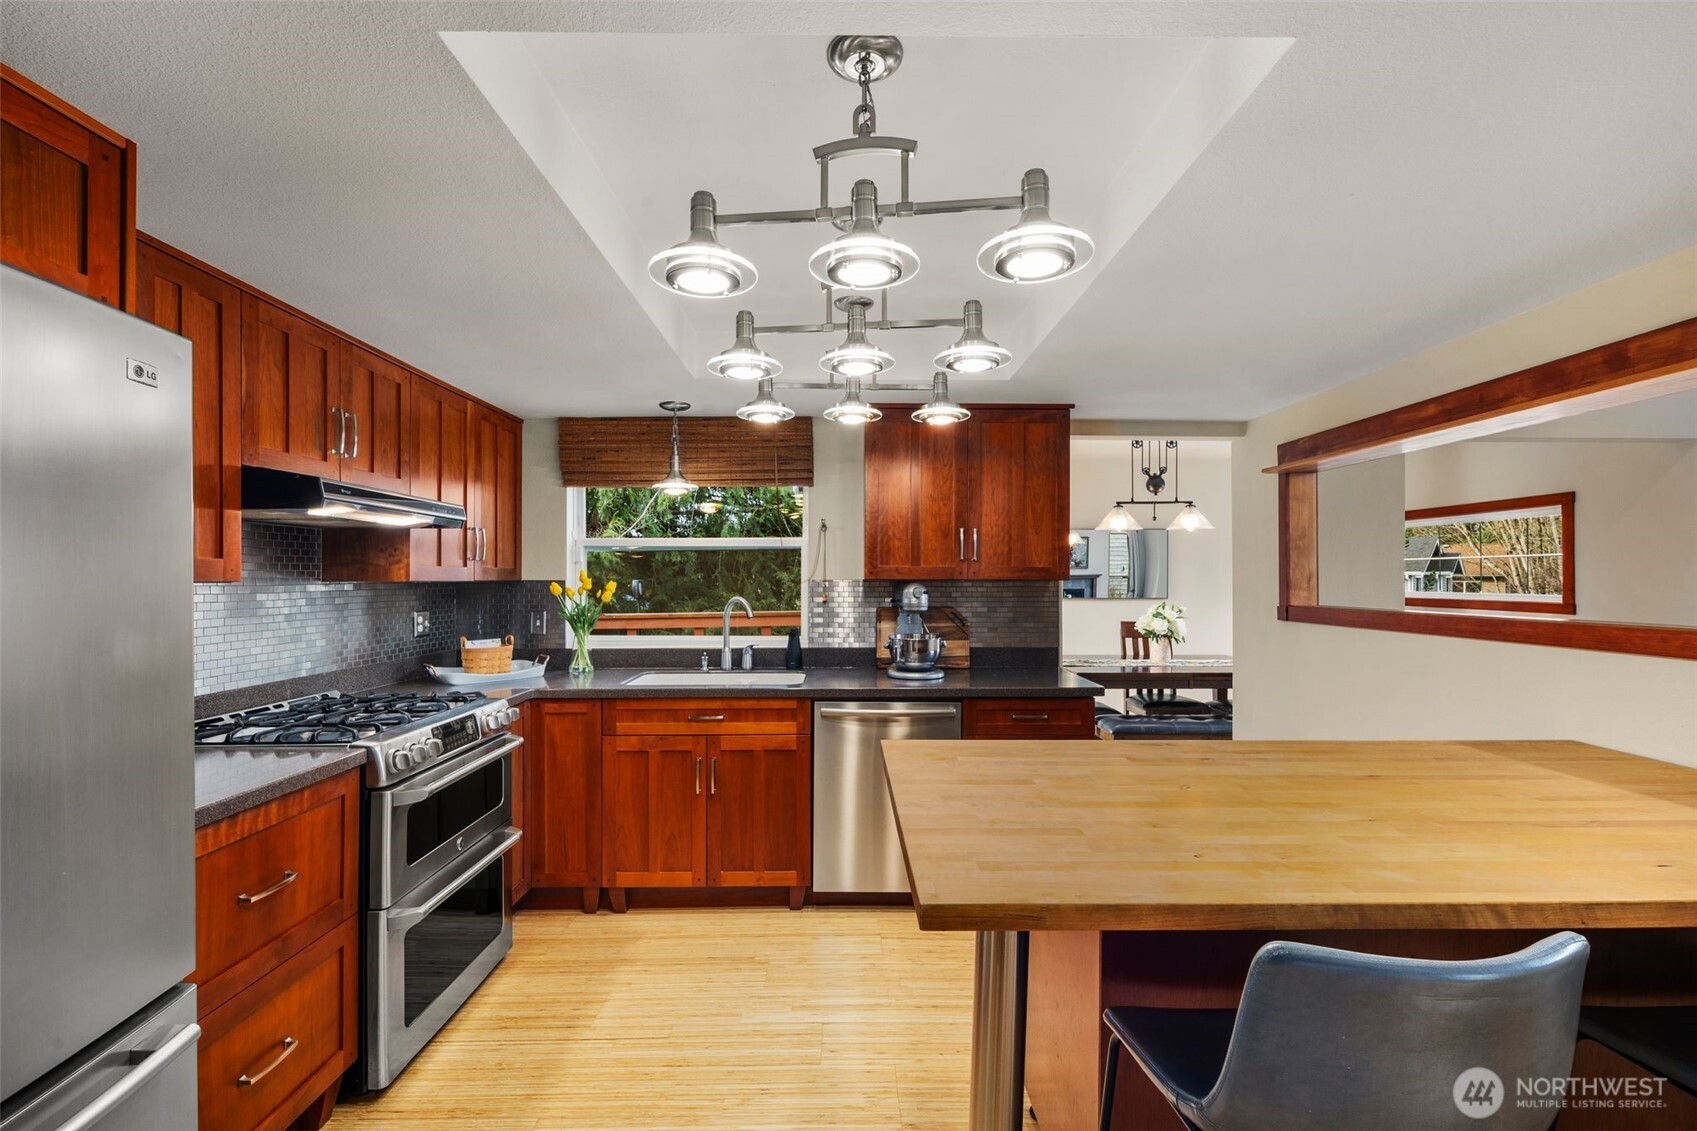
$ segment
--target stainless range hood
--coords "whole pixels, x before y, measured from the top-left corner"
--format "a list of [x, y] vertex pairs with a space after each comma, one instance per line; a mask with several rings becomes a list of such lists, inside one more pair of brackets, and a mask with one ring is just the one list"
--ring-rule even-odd
[[310, 475], [244, 466], [242, 470], [243, 519], [274, 524], [339, 528], [408, 527], [465, 527], [467, 518], [465, 507]]

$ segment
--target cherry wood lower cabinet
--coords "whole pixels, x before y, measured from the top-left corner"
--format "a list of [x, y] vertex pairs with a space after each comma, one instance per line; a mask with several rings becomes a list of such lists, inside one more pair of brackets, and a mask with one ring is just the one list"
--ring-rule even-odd
[[343, 1073], [357, 1057], [360, 771], [356, 769], [203, 827], [196, 834], [197, 923], [196, 927], [198, 1006], [204, 1031], [199, 1050], [200, 1123], [203, 1131], [272, 1131], [295, 1124], [305, 1112], [314, 1127], [327, 1120]]
[[602, 703], [594, 699], [533, 700], [522, 705], [524, 775], [523, 848], [529, 889], [581, 888], [584, 911], [594, 913], [599, 903], [602, 866]]
[[1079, 697], [1074, 698], [1002, 699], [967, 699], [962, 702], [962, 738], [967, 739], [1087, 739], [1095, 736], [1094, 699]]
[[811, 769], [810, 710], [806, 700], [746, 699], [614, 700], [604, 707], [602, 748], [602, 879], [615, 910], [623, 910], [628, 888], [787, 887], [792, 908], [800, 906], [811, 877]]

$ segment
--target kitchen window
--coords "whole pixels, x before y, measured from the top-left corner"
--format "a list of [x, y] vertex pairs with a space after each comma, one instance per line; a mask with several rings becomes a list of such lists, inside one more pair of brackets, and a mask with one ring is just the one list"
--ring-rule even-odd
[[1405, 515], [1404, 604], [1409, 607], [1461, 610], [1483, 609], [1575, 614], [1573, 492], [1565, 493], [1410, 510]]
[[619, 591], [595, 627], [597, 637], [718, 637], [724, 604], [731, 594], [744, 595], [756, 613], [753, 621], [738, 612], [732, 623], [732, 635], [784, 637], [791, 627], [800, 627], [805, 493], [801, 487], [704, 487], [677, 499], [644, 487], [588, 487], [571, 491], [573, 528], [580, 532], [583, 567], [597, 580], [618, 579]]

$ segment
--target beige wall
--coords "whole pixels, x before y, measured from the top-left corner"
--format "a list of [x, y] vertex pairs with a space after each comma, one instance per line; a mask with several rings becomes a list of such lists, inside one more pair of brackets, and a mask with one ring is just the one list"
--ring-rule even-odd
[[[1232, 569], [1231, 442], [1222, 440], [1181, 441], [1178, 488], [1184, 498], [1193, 499], [1216, 529], [1168, 534], [1169, 599], [1186, 607], [1187, 642], [1179, 648], [1180, 654], [1232, 653]], [[1074, 437], [1071, 446], [1071, 526], [1076, 529], [1092, 529], [1117, 499], [1129, 495], [1134, 474], [1129, 437]], [[1154, 605], [1152, 600], [1063, 600], [1061, 604], [1062, 653], [1079, 655], [1119, 653], [1119, 622], [1135, 619]], [[1162, 522], [1170, 521], [1175, 508], [1163, 506]], [[1147, 521], [1147, 509], [1137, 512], [1138, 521]]]
[[525, 420], [523, 435], [521, 497], [522, 527], [521, 554], [521, 575], [524, 580], [551, 580], [572, 576], [567, 561], [566, 530], [566, 489], [562, 481], [558, 450], [558, 423], [556, 418]]
[[1404, 456], [1393, 456], [1321, 472], [1319, 480], [1319, 506], [1321, 537], [1319, 557], [1320, 595], [1323, 604], [1399, 610], [1404, 607], [1403, 563], [1405, 542], [1404, 509]]
[[1277, 443], [1697, 315], [1697, 250], [1695, 246], [1252, 422], [1233, 453], [1235, 694], [1238, 738], [1570, 738], [1697, 766], [1697, 662], [1281, 622], [1276, 619], [1277, 585], [1276, 479], [1260, 471], [1275, 462]]
[[[808, 493], [807, 510], [809, 546], [803, 572], [809, 580], [836, 580], [861, 579], [864, 575], [864, 428], [839, 425], [815, 416], [814, 433], [815, 483]], [[822, 554], [819, 543], [820, 521], [828, 526]]]

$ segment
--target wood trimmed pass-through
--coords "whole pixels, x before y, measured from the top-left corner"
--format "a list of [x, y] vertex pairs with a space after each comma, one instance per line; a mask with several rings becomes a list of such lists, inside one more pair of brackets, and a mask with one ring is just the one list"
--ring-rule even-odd
[[1279, 476], [1279, 620], [1697, 660], [1697, 627], [1584, 621], [1552, 612], [1419, 610], [1329, 606], [1320, 603], [1318, 471], [1408, 452], [1697, 388], [1697, 317], [1280, 444], [1277, 464], [1264, 472]]
[[1506, 611], [1520, 613], [1532, 612], [1571, 615], [1576, 614], [1575, 545], [1576, 533], [1574, 515], [1576, 495], [1574, 491], [1455, 505], [1405, 510], [1405, 523], [1423, 520], [1440, 520], [1477, 515], [1559, 508], [1561, 548], [1561, 595], [1558, 601], [1530, 601], [1479, 597], [1462, 594], [1439, 598], [1407, 596], [1404, 602], [1406, 607], [1453, 611], [1476, 610]]

